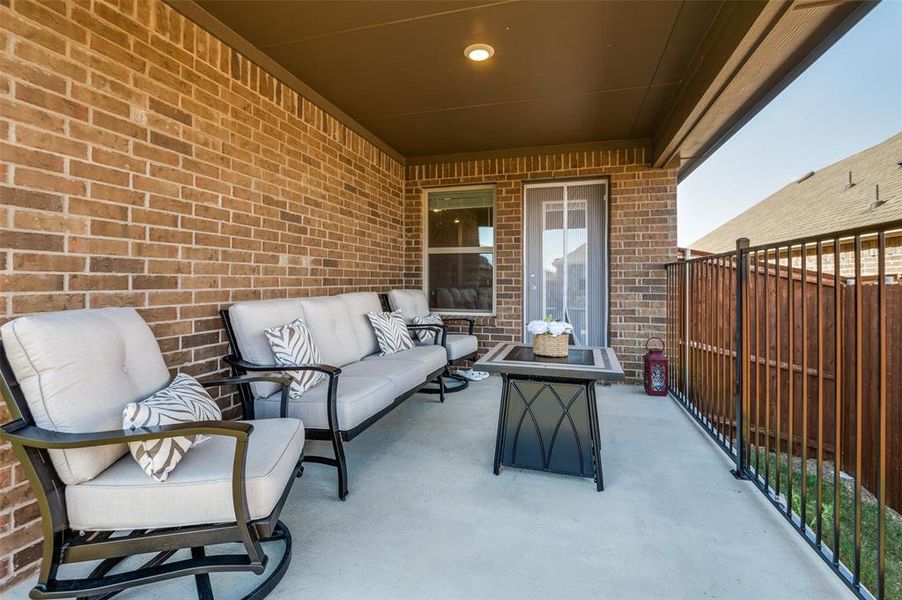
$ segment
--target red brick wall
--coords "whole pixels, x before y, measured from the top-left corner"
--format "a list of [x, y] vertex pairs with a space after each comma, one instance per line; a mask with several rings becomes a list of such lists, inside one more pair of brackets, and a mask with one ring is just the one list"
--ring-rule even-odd
[[631, 381], [640, 378], [644, 342], [649, 335], [662, 335], [666, 310], [664, 300], [665, 275], [663, 264], [677, 256], [676, 231], [676, 170], [654, 169], [648, 164], [649, 156], [643, 147], [558, 153], [407, 166], [405, 195], [407, 211], [405, 234], [407, 250], [405, 286], [417, 288], [422, 286], [423, 223], [422, 216], [423, 190], [430, 187], [496, 183], [496, 273], [497, 295], [496, 317], [479, 317], [477, 330], [483, 350], [499, 341], [522, 341], [522, 279], [523, 183], [534, 179], [610, 177], [610, 297], [611, 341]]
[[[198, 375], [219, 372], [226, 345], [216, 312], [236, 300], [293, 295], [316, 295], [363, 289], [383, 290], [402, 283], [403, 166], [158, 0], [54, 2], [0, 1], [0, 322], [25, 313], [88, 307], [137, 306], [158, 337], [168, 365]], [[39, 557], [39, 520], [29, 486], [6, 444], [0, 448], [0, 591], [31, 574]], [[0, 423], [9, 420], [9, 412], [1, 408]]]

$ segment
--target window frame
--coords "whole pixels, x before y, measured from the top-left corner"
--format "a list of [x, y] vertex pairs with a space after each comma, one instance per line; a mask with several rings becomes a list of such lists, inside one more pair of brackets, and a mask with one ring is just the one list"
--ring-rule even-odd
[[[472, 310], [435, 310], [438, 314], [450, 316], [476, 317], [495, 317], [497, 313], [497, 276], [498, 267], [496, 250], [497, 246], [497, 185], [493, 183], [485, 184], [423, 188], [421, 201], [423, 241], [422, 264], [422, 288], [427, 300], [430, 311], [434, 310], [430, 303], [429, 274], [429, 261], [430, 255], [453, 254], [491, 254], [493, 262], [492, 277], [492, 307], [490, 311], [476, 309]], [[429, 248], [429, 210], [428, 205], [429, 195], [433, 193], [464, 191], [474, 191], [477, 190], [492, 190], [492, 223], [493, 233], [491, 246], [474, 246]]]

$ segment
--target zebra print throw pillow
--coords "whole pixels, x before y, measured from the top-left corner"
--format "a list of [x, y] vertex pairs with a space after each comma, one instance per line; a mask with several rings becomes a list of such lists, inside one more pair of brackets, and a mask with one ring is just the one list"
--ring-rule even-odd
[[[421, 325], [444, 325], [441, 316], [435, 313], [429, 313], [428, 315], [414, 318], [414, 323]], [[423, 329], [421, 330], [416, 330], [415, 332], [419, 340], [423, 342], [433, 343], [436, 334], [435, 330], [429, 330]]]
[[389, 355], [401, 351], [413, 348], [414, 344], [409, 332], [405, 321], [400, 310], [392, 312], [378, 313], [369, 312], [367, 315], [373, 327], [380, 349], [380, 355]]
[[[123, 428], [128, 429], [191, 422], [222, 419], [222, 413], [215, 401], [197, 380], [181, 372], [168, 386], [141, 402], [127, 404], [123, 411]], [[153, 479], [159, 482], [165, 482], [170, 473], [182, 459], [190, 448], [206, 440], [210, 436], [197, 435], [173, 437], [129, 443], [130, 452], [144, 471]]]
[[[284, 366], [291, 366], [320, 363], [321, 359], [308, 328], [302, 320], [297, 319], [288, 324], [264, 330], [274, 355], [276, 364]], [[285, 375], [291, 377], [292, 381], [290, 388], [289, 397], [294, 400], [300, 399], [303, 393], [318, 383], [326, 376], [322, 373], [315, 371], [286, 371]]]

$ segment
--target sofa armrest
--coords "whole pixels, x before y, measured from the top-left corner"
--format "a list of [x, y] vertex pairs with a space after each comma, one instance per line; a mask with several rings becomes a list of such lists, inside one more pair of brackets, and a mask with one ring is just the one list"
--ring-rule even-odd
[[[329, 378], [329, 388], [327, 400], [327, 407], [330, 417], [330, 423], [334, 420], [337, 424], [337, 417], [336, 402], [338, 377], [341, 373], [341, 369], [327, 364], [311, 364], [286, 366], [278, 365], [262, 365], [246, 361], [230, 355], [225, 357], [224, 361], [231, 366], [237, 373], [248, 372], [270, 372], [277, 371], [281, 372], [296, 371], [314, 371], [326, 374]], [[285, 418], [287, 414], [288, 402], [288, 387], [283, 385], [280, 406], [280, 417]]]
[[305, 370], [321, 372], [331, 377], [335, 377], [341, 373], [341, 369], [327, 364], [282, 365], [262, 365], [250, 362], [230, 356], [226, 356], [223, 360], [228, 364], [240, 371], [249, 372], [297, 371], [303, 371]]
[[290, 387], [292, 380], [290, 377], [270, 375], [245, 375], [234, 377], [222, 378], [211, 380], [207, 380], [199, 382], [204, 387], [213, 387], [231, 385], [244, 385], [255, 382], [268, 382], [279, 383], [281, 386], [280, 409], [280, 417], [285, 418], [287, 415], [287, 411]]

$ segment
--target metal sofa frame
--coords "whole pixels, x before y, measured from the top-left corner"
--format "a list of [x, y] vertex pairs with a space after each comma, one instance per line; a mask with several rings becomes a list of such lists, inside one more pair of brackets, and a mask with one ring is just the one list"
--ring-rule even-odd
[[[291, 558], [291, 534], [279, 516], [294, 481], [304, 471], [300, 460], [272, 512], [262, 519], [250, 519], [245, 486], [245, 469], [248, 440], [254, 429], [252, 424], [229, 421], [207, 421], [133, 429], [85, 433], [66, 433], [48, 430], [36, 426], [20, 386], [9, 364], [5, 350], [0, 341], [0, 391], [13, 417], [12, 421], [0, 426], [0, 439], [10, 443], [36, 496], [42, 521], [43, 545], [38, 581], [30, 594], [31, 598], [44, 599], [76, 597], [109, 598], [126, 589], [183, 576], [194, 575], [198, 598], [213, 599], [209, 573], [247, 571], [261, 576], [267, 568], [268, 558], [261, 545], [266, 542], [282, 542], [285, 551], [278, 564], [245, 598], [256, 600], [268, 595], [285, 574]], [[69, 527], [64, 484], [54, 469], [48, 451], [92, 447], [196, 434], [232, 437], [236, 440], [232, 472], [232, 498], [235, 514], [234, 522], [127, 531], [75, 531]], [[282, 405], [287, 404], [290, 379], [276, 376], [243, 376], [204, 381], [204, 387], [243, 385], [256, 381], [270, 381], [282, 384]], [[61, 565], [86, 561], [100, 561], [87, 577], [60, 579], [57, 573]], [[131, 555], [156, 553], [139, 567], [112, 574], [113, 570]], [[244, 553], [207, 555], [204, 548], [225, 543], [243, 544]], [[181, 549], [190, 549], [191, 557], [169, 561]]]

